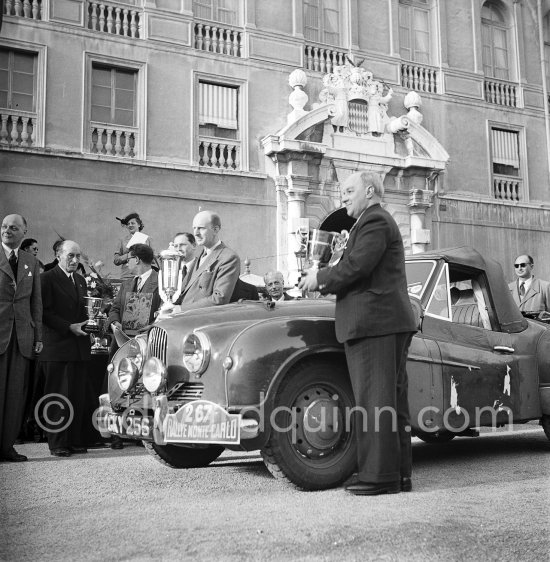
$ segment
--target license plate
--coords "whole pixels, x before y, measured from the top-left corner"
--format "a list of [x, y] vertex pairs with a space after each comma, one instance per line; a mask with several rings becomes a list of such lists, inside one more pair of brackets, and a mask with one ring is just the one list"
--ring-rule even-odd
[[118, 435], [143, 439], [152, 439], [153, 418], [139, 415], [127, 414], [118, 415], [118, 414], [109, 413], [107, 416], [107, 430], [110, 432]]
[[167, 414], [164, 423], [164, 437], [166, 442], [174, 443], [231, 444], [240, 444], [240, 422], [241, 416], [237, 414], [230, 414], [217, 404], [206, 400], [196, 400], [185, 405], [173, 414]]

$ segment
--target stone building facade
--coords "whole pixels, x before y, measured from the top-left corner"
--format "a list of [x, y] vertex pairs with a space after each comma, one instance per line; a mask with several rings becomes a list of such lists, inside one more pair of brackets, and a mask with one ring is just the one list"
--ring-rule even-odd
[[409, 252], [467, 244], [500, 260], [509, 276], [514, 254], [528, 252], [535, 256], [539, 276], [550, 278], [547, 250], [550, 239], [550, 119], [549, 114], [550, 0], [200, 0], [4, 0], [0, 45], [0, 191], [3, 210], [23, 213], [30, 222], [29, 234], [40, 241], [43, 262], [58, 234], [78, 240], [89, 255], [111, 265], [113, 248], [122, 231], [115, 217], [138, 210], [158, 250], [164, 249], [175, 232], [189, 229], [195, 212], [212, 207], [222, 215], [224, 241], [250, 260], [255, 274], [276, 267], [295, 273], [296, 229], [314, 227], [337, 229], [346, 224], [338, 196], [339, 183], [355, 170], [372, 169], [384, 174], [388, 207], [399, 222]]

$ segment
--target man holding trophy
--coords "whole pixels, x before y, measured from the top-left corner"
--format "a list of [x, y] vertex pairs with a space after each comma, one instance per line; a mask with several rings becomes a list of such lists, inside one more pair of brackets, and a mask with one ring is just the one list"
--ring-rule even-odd
[[339, 261], [332, 260], [332, 267], [309, 270], [298, 285], [305, 290], [336, 294], [335, 328], [338, 341], [344, 343], [347, 362], [358, 414], [356, 418], [357, 426], [358, 473], [356, 478], [345, 487], [347, 491], [356, 495], [374, 495], [411, 490], [411, 451], [406, 364], [409, 344], [416, 329], [414, 316], [407, 292], [403, 242], [398, 226], [389, 213], [380, 206], [384, 192], [382, 179], [377, 173], [361, 172], [350, 176], [342, 185], [342, 201], [349, 216], [357, 219], [349, 234], [349, 238]]
[[64, 240], [58, 251], [58, 262], [57, 266], [41, 275], [42, 300], [43, 304], [43, 337], [44, 347], [39, 359], [39, 372], [42, 379], [44, 395], [56, 394], [63, 396], [42, 405], [43, 421], [51, 431], [46, 431], [51, 455], [67, 458], [70, 454], [87, 452], [83, 442], [83, 415], [85, 404], [86, 380], [90, 358], [91, 339], [88, 333], [83, 330], [88, 321], [84, 298], [87, 293], [86, 283], [83, 277], [76, 273], [81, 257], [80, 247], [74, 241]]

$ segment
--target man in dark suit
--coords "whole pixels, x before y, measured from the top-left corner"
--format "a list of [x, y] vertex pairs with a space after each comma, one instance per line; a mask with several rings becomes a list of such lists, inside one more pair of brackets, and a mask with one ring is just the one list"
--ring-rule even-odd
[[29, 253], [20, 250], [20, 245], [27, 231], [27, 222], [21, 215], [13, 214], [3, 218], [1, 229], [2, 249], [0, 253], [0, 446], [0, 460], [15, 462], [27, 461], [27, 457], [18, 453], [13, 447], [21, 427], [27, 391], [29, 365], [33, 352], [40, 353], [42, 349], [42, 302], [41, 298], [39, 264], [38, 260]]
[[197, 249], [191, 270], [187, 274], [186, 283], [181, 296], [177, 302], [181, 307], [181, 311], [230, 303], [240, 272], [240, 260], [237, 254], [223, 243], [219, 237], [221, 222], [219, 215], [211, 211], [202, 211], [195, 216], [193, 222], [193, 232], [197, 245]]
[[294, 298], [284, 291], [284, 277], [281, 271], [269, 271], [264, 276], [265, 290], [268, 296], [268, 299], [272, 301], [281, 301], [294, 300]]
[[151, 247], [145, 244], [135, 244], [129, 249], [128, 267], [133, 277], [125, 281], [120, 288], [109, 312], [109, 316], [108, 321], [109, 325], [124, 329], [125, 333], [132, 336], [136, 334], [138, 330], [130, 328], [126, 329], [123, 328], [125, 317], [127, 318], [129, 314], [127, 307], [130, 293], [138, 293], [144, 295], [151, 295], [151, 307], [147, 319], [147, 324], [154, 322], [155, 314], [161, 304], [158, 288], [158, 273], [152, 270], [152, 265], [154, 258], [154, 253]]
[[357, 428], [358, 466], [357, 478], [346, 486], [346, 490], [357, 495], [373, 495], [411, 490], [411, 452], [406, 365], [408, 348], [416, 328], [412, 308], [408, 298], [402, 237], [396, 223], [389, 213], [380, 206], [384, 191], [381, 176], [370, 171], [352, 174], [342, 185], [342, 201], [349, 215], [357, 220], [350, 232], [348, 243], [340, 261], [331, 267], [317, 271], [310, 270], [299, 286], [309, 291], [318, 290], [323, 294], [332, 293], [337, 295], [335, 324], [337, 340], [343, 342], [356, 404], [361, 414]]
[[65, 457], [77, 453], [85, 453], [82, 418], [86, 399], [85, 395], [91, 344], [90, 335], [82, 330], [87, 321], [84, 297], [87, 291], [85, 279], [76, 272], [82, 254], [77, 243], [66, 239], [58, 249], [58, 266], [42, 274], [41, 278], [43, 303], [44, 339], [44, 349], [39, 359], [39, 375], [42, 379], [45, 396], [42, 405], [43, 422], [49, 430], [47, 436], [51, 455]]

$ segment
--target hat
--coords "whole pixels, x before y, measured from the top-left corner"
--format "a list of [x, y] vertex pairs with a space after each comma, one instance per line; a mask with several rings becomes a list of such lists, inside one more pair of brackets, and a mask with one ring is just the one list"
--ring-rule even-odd
[[115, 217], [116, 219], [120, 221], [121, 225], [125, 226], [126, 225], [127, 225], [129, 221], [133, 219], [137, 219], [140, 223], [142, 221], [141, 220], [138, 213], [134, 212], [127, 215], [127, 216], [123, 218]]

